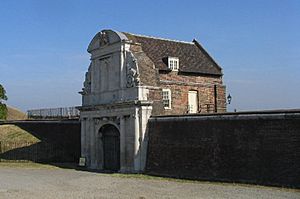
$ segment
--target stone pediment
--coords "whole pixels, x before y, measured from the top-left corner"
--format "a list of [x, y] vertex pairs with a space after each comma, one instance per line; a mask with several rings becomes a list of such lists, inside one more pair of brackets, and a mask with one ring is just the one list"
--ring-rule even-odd
[[92, 40], [89, 45], [87, 50], [90, 54], [93, 51], [109, 45], [119, 42], [123, 40], [128, 40], [128, 39], [123, 33], [115, 31], [109, 30], [104, 30], [102, 31], [97, 33]]

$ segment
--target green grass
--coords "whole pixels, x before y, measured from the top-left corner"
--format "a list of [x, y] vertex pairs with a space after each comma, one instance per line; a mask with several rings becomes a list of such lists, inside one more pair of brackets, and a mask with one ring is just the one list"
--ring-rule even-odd
[[37, 169], [59, 169], [59, 167], [52, 165], [47, 164], [43, 164], [31, 162], [0, 162], [0, 168], [2, 167], [6, 168], [5, 167], [13, 168], [28, 169], [32, 168]]
[[133, 178], [146, 179], [153, 180], [151, 179], [156, 180], [162, 180], [177, 181], [184, 182], [182, 181], [190, 182], [194, 182], [191, 180], [178, 179], [172, 178], [162, 177], [156, 176], [152, 176], [144, 174], [126, 174], [118, 173], [114, 173], [112, 174], [108, 174], [114, 177], [127, 178]]
[[0, 142], [30, 142], [35, 143], [41, 141], [35, 137], [28, 132], [22, 129], [17, 126], [13, 125], [0, 125]]

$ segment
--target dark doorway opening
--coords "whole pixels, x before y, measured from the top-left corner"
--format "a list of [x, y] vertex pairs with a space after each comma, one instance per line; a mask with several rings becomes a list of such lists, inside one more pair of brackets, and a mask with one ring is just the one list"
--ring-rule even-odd
[[115, 126], [108, 124], [103, 126], [100, 130], [102, 134], [103, 149], [104, 159], [104, 164], [103, 166], [104, 170], [109, 171], [119, 171], [120, 169], [120, 135], [119, 131]]

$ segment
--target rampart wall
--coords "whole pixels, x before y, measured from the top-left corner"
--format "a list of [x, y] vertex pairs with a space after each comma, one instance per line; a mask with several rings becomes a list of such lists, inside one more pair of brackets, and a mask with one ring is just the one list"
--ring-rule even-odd
[[25, 121], [13, 121], [1, 122], [0, 125], [4, 125], [9, 124], [15, 125], [26, 131], [41, 141], [33, 143], [24, 140], [20, 141], [11, 143], [5, 142], [1, 142], [0, 155], [0, 159], [3, 161], [28, 161], [48, 163], [51, 162], [78, 162], [80, 155], [80, 132], [81, 126], [79, 120], [74, 120], [56, 121], [52, 120], [48, 121], [42, 120], [41, 121], [35, 120], [29, 120]]
[[294, 187], [300, 188], [300, 110], [292, 110], [288, 111], [274, 111], [220, 114], [202, 115], [172, 116], [152, 117], [148, 124], [148, 150], [146, 168], [146, 173], [161, 176], [167, 176], [179, 178], [196, 179], [214, 181], [237, 182], [267, 185]]

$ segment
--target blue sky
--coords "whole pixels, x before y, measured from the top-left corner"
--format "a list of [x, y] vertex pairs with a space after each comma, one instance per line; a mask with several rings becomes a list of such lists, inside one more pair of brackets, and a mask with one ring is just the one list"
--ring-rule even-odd
[[224, 76], [224, 81], [227, 86], [227, 92], [231, 94], [233, 98], [228, 110], [248, 110], [294, 108], [300, 108], [300, 0], [254, 0], [244, 1], [240, 0], [190, 1], [165, 0], [161, 1], [147, 0], [131, 1], [49, 0], [0, 0], [0, 82], [6, 88], [9, 99], [8, 104], [24, 111], [30, 109], [48, 107], [74, 106], [81, 104], [81, 97], [77, 92], [81, 90], [85, 72], [89, 64], [89, 55], [86, 51], [89, 42], [97, 32], [103, 29], [111, 29], [147, 35], [189, 41], [195, 37], [223, 68]]

